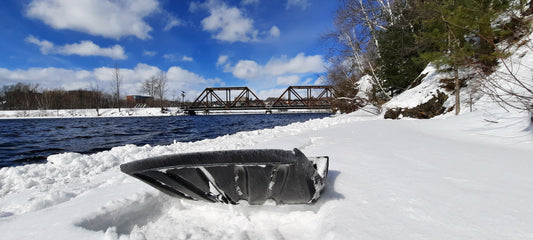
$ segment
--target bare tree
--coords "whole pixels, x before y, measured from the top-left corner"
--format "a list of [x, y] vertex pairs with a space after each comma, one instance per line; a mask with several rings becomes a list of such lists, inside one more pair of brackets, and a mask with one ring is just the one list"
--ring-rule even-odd
[[95, 108], [98, 117], [99, 116], [100, 116], [99, 110], [100, 110], [102, 94], [99, 88], [99, 85], [97, 80], [95, 78], [94, 82], [94, 86], [92, 82], [90, 87], [92, 95], [91, 97], [93, 100], [93, 104]]
[[332, 39], [339, 44], [333, 50], [335, 56], [329, 60], [334, 62], [335, 67], [330, 69], [330, 75], [334, 75], [338, 77], [344, 76], [347, 82], [353, 84], [357, 81], [353, 76], [361, 76], [365, 74], [370, 74], [375, 84], [387, 99], [391, 98], [390, 94], [384, 90], [382, 82], [376, 75], [376, 59], [380, 56], [376, 50], [379, 46], [377, 35], [378, 31], [386, 29], [388, 25], [393, 24], [394, 19], [394, 15], [392, 11], [393, 0], [342, 0], [341, 5], [336, 14], [335, 23], [335, 30], [331, 33], [327, 35], [327, 38]]
[[155, 97], [156, 93], [157, 79], [156, 75], [152, 76], [148, 79], [145, 79], [142, 84], [141, 88], [141, 92], [147, 94], [148, 96]]
[[120, 70], [119, 65], [116, 61], [115, 66], [112, 70], [112, 88], [113, 94], [117, 104], [119, 112], [121, 111], [120, 106], [120, 91], [123, 79], [123, 78], [120, 73]]
[[186, 96], [186, 92], [182, 90], [181, 93], [182, 100], [181, 103], [182, 109], [184, 106], [184, 102], [185, 104], [184, 100], [185, 96]]
[[164, 97], [167, 91], [167, 84], [168, 80], [167, 76], [165, 72], [161, 70], [157, 76], [154, 78], [156, 79], [155, 92], [158, 98], [159, 98], [161, 110], [162, 111], [164, 110], [163, 103]]
[[[506, 59], [500, 57], [500, 62], [504, 70], [495, 73], [482, 81], [483, 86], [482, 91], [487, 94], [496, 101], [503, 107], [509, 107], [521, 110], [529, 110], [533, 115], [533, 67], [521, 62], [521, 57], [517, 58], [510, 57]], [[523, 48], [527, 48], [529, 52], [533, 52], [533, 43], [531, 38], [522, 40], [524, 43]]]

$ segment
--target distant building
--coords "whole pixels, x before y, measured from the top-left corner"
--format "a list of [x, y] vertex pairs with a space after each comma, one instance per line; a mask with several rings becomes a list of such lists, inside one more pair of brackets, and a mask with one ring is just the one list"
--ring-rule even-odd
[[276, 97], [268, 97], [268, 98], [264, 100], [264, 103], [268, 106], [272, 106], [278, 98]]
[[134, 105], [137, 104], [145, 104], [153, 102], [154, 98], [155, 97], [150, 96], [132, 95], [131, 95], [126, 96], [126, 97], [128, 104]]

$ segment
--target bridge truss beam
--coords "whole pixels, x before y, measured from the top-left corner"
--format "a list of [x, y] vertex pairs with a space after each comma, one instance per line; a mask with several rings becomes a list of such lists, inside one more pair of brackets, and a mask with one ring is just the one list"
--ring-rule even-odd
[[[271, 108], [327, 108], [331, 107], [331, 103], [335, 96], [332, 86], [289, 86], [275, 102], [271, 106]], [[303, 89], [306, 94], [301, 94]]]
[[[259, 108], [261, 109], [266, 108], [266, 104], [256, 96], [256, 94], [247, 87], [220, 87], [216, 88], [206, 88], [196, 99], [189, 108], [189, 110], [201, 109], [202, 110], [230, 109], [234, 109], [245, 108], [243, 109]], [[232, 94], [234, 96], [236, 91], [238, 93], [235, 98], [232, 98]], [[223, 93], [224, 98], [218, 94]]]

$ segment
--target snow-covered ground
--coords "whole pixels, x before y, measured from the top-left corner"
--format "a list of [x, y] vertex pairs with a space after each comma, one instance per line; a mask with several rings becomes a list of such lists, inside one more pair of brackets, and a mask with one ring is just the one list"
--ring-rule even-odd
[[[76, 118], [99, 117], [136, 117], [159, 116], [167, 116], [184, 115], [183, 111], [179, 108], [173, 108], [168, 108], [168, 112], [161, 112], [160, 108], [122, 108], [119, 112], [119, 108], [110, 108], [100, 109], [98, 114], [95, 109], [71, 109], [49, 110], [8, 110], [0, 111], [0, 119], [31, 118]], [[212, 115], [217, 114], [265, 114], [267, 110], [211, 110], [208, 114]], [[330, 113], [331, 111], [327, 109], [292, 109], [283, 111], [276, 110], [272, 110], [272, 113]], [[198, 110], [197, 114], [201, 115], [206, 114]]]
[[117, 108], [102, 108], [97, 113], [96, 109], [68, 109], [46, 110], [9, 110], [0, 111], [0, 119], [27, 118], [73, 118], [80, 117], [84, 118], [89, 117], [125, 117], [148, 116], [167, 116], [180, 114], [180, 108], [169, 108], [169, 112], [163, 113], [160, 108], [121, 108], [120, 110]]
[[[124, 146], [91, 155], [71, 153], [50, 156], [46, 164], [20, 166], [0, 169], [0, 231], [4, 239], [351, 239], [533, 239], [533, 223], [533, 136], [528, 113], [506, 112], [498, 108], [486, 108], [458, 116], [446, 116], [431, 120], [384, 120], [363, 112], [310, 121], [272, 129], [245, 132], [192, 143], [176, 143], [166, 146]], [[307, 156], [326, 155], [330, 156], [330, 170], [325, 191], [317, 203], [310, 205], [260, 206], [211, 204], [170, 198], [145, 184], [120, 172], [119, 165], [125, 162], [163, 154], [230, 149], [274, 148], [289, 149], [300, 148]]]

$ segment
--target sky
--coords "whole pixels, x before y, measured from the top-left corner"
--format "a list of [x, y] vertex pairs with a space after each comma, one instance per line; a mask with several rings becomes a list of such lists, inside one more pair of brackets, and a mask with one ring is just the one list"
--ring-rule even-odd
[[0, 12], [0, 86], [22, 83], [39, 85], [41, 89], [98, 89], [111, 92], [112, 70], [117, 63], [123, 80], [121, 90], [124, 95], [143, 94], [140, 89], [143, 81], [162, 71], [167, 74], [168, 82], [167, 99], [177, 99], [182, 91], [186, 91], [186, 99], [192, 100], [207, 87], [227, 87], [246, 86], [252, 89], [260, 98], [277, 97], [290, 85], [325, 85], [323, 74], [327, 66], [326, 56], [327, 50], [321, 37], [332, 28], [334, 13], [339, 3], [335, 0], [202, 0], [196, 1], [176, 0], [4, 0]]

